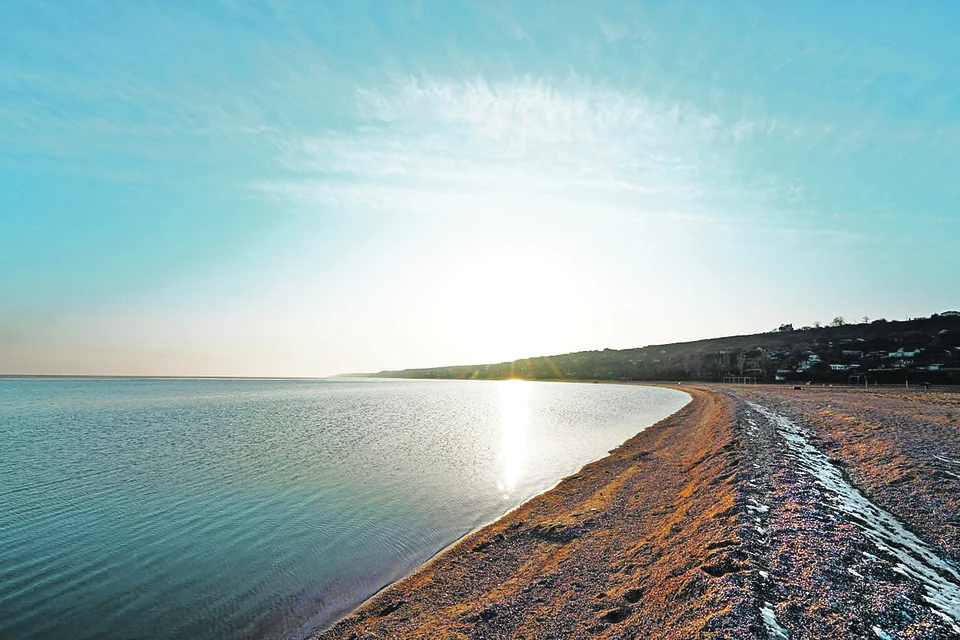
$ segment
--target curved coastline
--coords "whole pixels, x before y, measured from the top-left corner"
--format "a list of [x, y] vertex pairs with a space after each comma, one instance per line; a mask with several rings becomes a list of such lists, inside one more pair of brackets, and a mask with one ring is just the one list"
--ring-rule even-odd
[[[691, 399], [679, 410], [636, 434], [605, 456], [583, 465], [580, 469], [494, 520], [448, 545], [407, 576], [381, 589], [342, 619], [312, 638], [358, 637], [510, 635], [595, 634], [628, 618], [642, 591], [645, 614], [649, 617], [652, 595], [659, 589], [639, 585], [637, 568], [643, 566], [647, 578], [656, 574], [649, 563], [625, 562], [622, 547], [638, 544], [637, 530], [646, 529], [659, 540], [651, 546], [643, 543], [627, 557], [650, 554], [658, 557], [651, 562], [669, 572], [684, 564], [678, 553], [676, 509], [681, 506], [682, 516], [710, 515], [693, 519], [687, 526], [696, 546], [710, 546], [704, 535], [719, 542], [736, 527], [732, 489], [695, 493], [693, 485], [714, 481], [727, 457], [722, 450], [732, 436], [722, 427], [729, 424], [733, 405], [712, 391], [672, 385], [646, 385], [671, 388], [686, 393]], [[678, 587], [661, 588], [663, 620], [699, 610], [695, 606], [678, 613], [665, 598]], [[685, 553], [692, 577], [702, 582], [704, 559], [700, 553]], [[624, 594], [615, 597], [606, 578], [620, 573]], [[703, 469], [691, 474], [690, 464], [700, 457]], [[699, 628], [708, 607], [701, 607], [694, 623]], [[674, 504], [678, 494], [686, 493], [687, 505]], [[510, 609], [521, 601], [525, 614]]]

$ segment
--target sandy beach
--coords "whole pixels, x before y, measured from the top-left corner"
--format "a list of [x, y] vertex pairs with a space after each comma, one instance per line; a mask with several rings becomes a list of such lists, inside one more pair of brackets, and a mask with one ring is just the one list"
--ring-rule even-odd
[[751, 629], [749, 591], [743, 574], [746, 558], [737, 547], [737, 529], [744, 525], [744, 511], [736, 505], [736, 477], [741, 461], [733, 431], [734, 401], [714, 392], [685, 388], [694, 398], [683, 410], [647, 429], [611, 453], [487, 527], [461, 540], [410, 577], [388, 588], [321, 637], [567, 637], [597, 634], [618, 635], [626, 629], [643, 636], [668, 627], [684, 635], [707, 629], [738, 635]]
[[936, 638], [959, 637], [960, 477], [960, 396], [953, 393], [743, 386], [683, 386], [693, 402], [494, 523], [462, 539], [409, 577], [387, 588], [318, 638], [429, 637], [489, 638], [896, 637]]

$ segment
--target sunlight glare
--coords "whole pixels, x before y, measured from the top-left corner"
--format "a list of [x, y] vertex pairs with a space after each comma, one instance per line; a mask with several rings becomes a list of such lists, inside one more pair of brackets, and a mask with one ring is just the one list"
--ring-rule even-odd
[[500, 383], [500, 443], [501, 477], [497, 485], [506, 500], [515, 489], [523, 471], [526, 459], [527, 437], [529, 418], [529, 405], [528, 400], [530, 383], [522, 380], [508, 380]]

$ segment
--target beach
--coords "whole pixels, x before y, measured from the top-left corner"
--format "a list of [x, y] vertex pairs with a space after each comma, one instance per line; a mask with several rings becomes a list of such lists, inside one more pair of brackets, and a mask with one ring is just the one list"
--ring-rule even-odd
[[683, 385], [692, 403], [488, 526], [460, 540], [411, 575], [385, 589], [319, 637], [450, 637], [473, 638], [658, 637], [960, 637], [960, 577], [957, 573], [960, 481], [960, 395], [953, 393], [755, 386]]
[[411, 576], [390, 587], [320, 637], [566, 637], [616, 633], [627, 628], [640, 635], [669, 627], [690, 635], [707, 628], [734, 634], [750, 630], [750, 604], [743, 570], [745, 559], [735, 543], [744, 516], [736, 503], [736, 474], [741, 462], [732, 427], [734, 402], [718, 393], [684, 388], [694, 399], [686, 407], [618, 447], [609, 456], [594, 463], [485, 528], [463, 539]]

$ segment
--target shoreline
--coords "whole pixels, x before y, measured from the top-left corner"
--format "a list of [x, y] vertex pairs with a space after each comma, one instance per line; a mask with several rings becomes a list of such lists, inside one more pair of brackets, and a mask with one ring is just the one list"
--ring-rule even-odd
[[[574, 560], [573, 550], [583, 551], [584, 541], [602, 538], [608, 548], [625, 536], [614, 535], [619, 527], [642, 519], [650, 529], [659, 529], [675, 495], [653, 490], [655, 477], [682, 493], [690, 483], [688, 466], [697, 458], [716, 459], [695, 475], [698, 485], [712, 481], [729, 438], [719, 437], [717, 412], [732, 416], [732, 402], [724, 402], [718, 394], [697, 387], [642, 383], [682, 391], [691, 398], [683, 408], [634, 435], [601, 458], [584, 464], [580, 469], [486, 525], [468, 533], [442, 549], [407, 576], [382, 588], [337, 622], [311, 638], [354, 637], [472, 635], [473, 627], [488, 627], [504, 616], [496, 612], [507, 594], [498, 575], [518, 588], [523, 583], [515, 579], [518, 571], [533, 579], [558, 570], [559, 555], [566, 561]], [[575, 604], [586, 583], [581, 583], [564, 597], [574, 610], [565, 623], [580, 620], [577, 628], [565, 624], [561, 634], [581, 635], [589, 628], [617, 626], [640, 597], [637, 586], [627, 588], [617, 607], [615, 597], [608, 600], [610, 608], [598, 612], [595, 601], [584, 608]], [[729, 485], [723, 510], [710, 516], [715, 522], [691, 522], [693, 531], [709, 530], [718, 545], [737, 525]], [[704, 561], [687, 567], [697, 582], [709, 577], [697, 568], [709, 560], [722, 564], [723, 545], [690, 555]], [[625, 489], [639, 484], [654, 500], [635, 513], [622, 513], [633, 509]], [[673, 545], [670, 566], [680, 560], [671, 532], [661, 540], [661, 554]], [[550, 635], [544, 625], [535, 625], [526, 631], [512, 630], [510, 635]], [[674, 609], [666, 599], [669, 590], [660, 589], [664, 596], [660, 612], [668, 619]], [[714, 511], [718, 502], [712, 496], [699, 502], [700, 511]], [[707, 613], [723, 615], [722, 610], [703, 606], [697, 620]], [[502, 636], [504, 630], [485, 628], [482, 635]], [[644, 589], [644, 609], [650, 609], [650, 590]], [[691, 439], [685, 436], [691, 428], [702, 437]], [[659, 463], [667, 459], [672, 463], [669, 473]], [[689, 546], [710, 546], [699, 538]], [[727, 590], [726, 580], [720, 580], [720, 590]], [[491, 589], [501, 592], [490, 599]], [[556, 596], [548, 608], [558, 605]], [[637, 569], [626, 565], [629, 574]]]
[[795, 390], [785, 387], [702, 384], [682, 387], [692, 402], [551, 488], [440, 551], [410, 575], [382, 589], [346, 617], [312, 638], [404, 638], [839, 637], [960, 637], [960, 395], [954, 393], [826, 388]]
[[[472, 529], [439, 549], [432, 555], [403, 576], [383, 586], [360, 603], [310, 635], [311, 639], [321, 637], [342, 622], [360, 611], [385, 591], [422, 571], [466, 539], [479, 533], [495, 525], [525, 505], [554, 490], [565, 481], [582, 473], [586, 467], [609, 457], [618, 449], [634, 439], [647, 430], [657, 425], [688, 407], [693, 400], [693, 395], [686, 390], [675, 384], [626, 381], [592, 381], [597, 383], [655, 387], [672, 389], [686, 394], [689, 399], [684, 406], [659, 421], [650, 424], [631, 436], [604, 455], [594, 459], [586, 461], [569, 474], [560, 478], [553, 484], [547, 487], [493, 519]], [[546, 380], [540, 382], [558, 382], [587, 384], [591, 381], [565, 380]], [[400, 378], [404, 380], [419, 380], [414, 378]]]
[[[339, 603], [321, 592], [300, 594], [291, 606], [272, 608], [270, 621], [243, 631], [248, 636], [289, 637], [355, 637], [555, 638], [565, 637], [891, 637], [960, 638], [960, 393], [949, 390], [774, 385], [658, 384], [609, 381], [663, 389], [673, 401], [659, 413], [675, 412], [651, 425], [656, 416], [620, 422], [619, 437], [598, 448], [557, 473], [521, 504], [505, 503], [426, 548], [413, 562], [387, 563], [389, 573], [373, 581], [357, 570], [364, 558], [342, 573], [372, 586]], [[533, 445], [531, 462], [543, 453]]]

